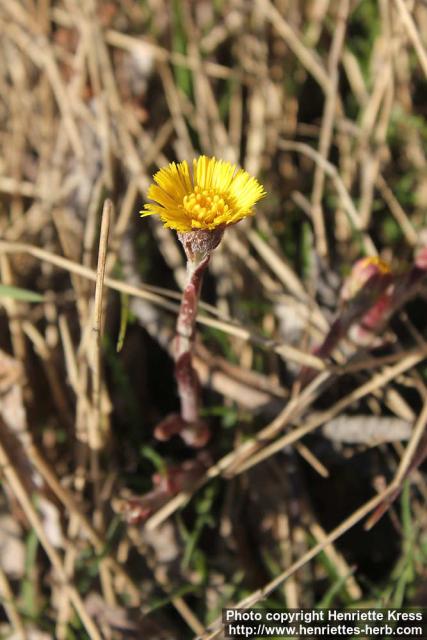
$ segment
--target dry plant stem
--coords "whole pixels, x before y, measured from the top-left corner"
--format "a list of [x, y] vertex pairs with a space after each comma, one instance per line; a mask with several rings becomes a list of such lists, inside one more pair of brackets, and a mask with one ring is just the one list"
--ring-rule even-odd
[[394, 478], [393, 483], [395, 486], [395, 491], [389, 495], [377, 508], [365, 524], [365, 529], [371, 529], [388, 510], [400, 493], [402, 489], [403, 482], [416, 467], [424, 460], [426, 453], [426, 443], [422, 441], [423, 435], [425, 440], [427, 413], [427, 403], [426, 401], [415, 425], [412, 436], [405, 450]]
[[271, 437], [269, 443], [264, 435], [264, 447], [257, 446], [260, 451], [255, 451], [253, 455], [244, 457], [242, 461], [239, 461], [234, 473], [242, 473], [277, 452], [301, 438], [340, 413], [347, 407], [357, 400], [383, 387], [401, 373], [410, 369], [423, 360], [426, 356], [426, 351], [417, 349], [415, 353], [400, 361], [393, 367], [385, 368], [385, 370], [378, 373], [369, 380], [354, 391], [337, 402], [329, 409], [308, 419], [305, 424], [275, 440]]
[[[173, 587], [169, 582], [167, 575], [159, 568], [155, 557], [151, 555], [146, 545], [141, 540], [140, 534], [136, 528], [130, 528], [128, 531], [128, 540], [135, 548], [146, 560], [147, 564], [150, 569], [157, 584], [168, 597], [178, 613], [179, 613], [183, 620], [194, 633], [199, 634], [203, 633], [204, 628], [202, 624], [186, 602], [182, 596], [172, 595]], [[141, 608], [146, 610], [146, 606]]]
[[68, 400], [60, 383], [60, 376], [53, 359], [53, 350], [50, 349], [46, 341], [42, 335], [31, 322], [24, 320], [22, 323], [22, 329], [25, 334], [33, 345], [34, 349], [41, 359], [50, 388], [52, 399], [61, 415], [65, 424], [72, 425], [71, 411]]
[[[278, 354], [281, 358], [317, 369], [321, 371], [327, 368], [321, 359], [289, 345], [273, 341], [254, 334], [244, 327], [231, 320], [225, 321], [200, 315], [196, 318], [198, 323], [212, 327], [246, 341], [250, 341], [263, 348], [268, 348]], [[0, 240], [0, 251], [7, 253], [26, 253], [40, 260], [48, 262], [71, 273], [75, 273], [93, 281], [97, 278], [96, 272], [78, 263], [35, 246], [22, 243], [13, 243]], [[176, 313], [180, 308], [164, 297], [174, 297], [170, 291], [147, 285], [137, 287], [107, 276], [103, 279], [105, 286], [151, 302], [160, 308]], [[202, 303], [204, 309], [210, 311], [211, 307]]]
[[101, 636], [89, 615], [79, 593], [74, 586], [70, 585], [60, 556], [49, 540], [45, 532], [43, 524], [32, 503], [29, 495], [15, 468], [2, 444], [0, 442], [0, 464], [4, 476], [35, 532], [67, 594], [82, 622], [91, 640], [101, 640]]
[[16, 633], [16, 640], [27, 640], [28, 636], [25, 630], [24, 624], [15, 603], [15, 596], [10, 585], [8, 578], [0, 566], [0, 601], [5, 611], [8, 618]]
[[[345, 37], [346, 25], [349, 9], [349, 0], [343, 0], [339, 5], [336, 27], [329, 57], [328, 68], [330, 80], [329, 88], [326, 94], [325, 108], [323, 114], [319, 145], [319, 154], [327, 161], [332, 138], [337, 97], [338, 83], [338, 66]], [[322, 206], [322, 202], [325, 180], [325, 173], [322, 164], [318, 163], [315, 170], [314, 183], [312, 195], [312, 214], [317, 250], [321, 257], [328, 257], [328, 251], [325, 221]]]
[[87, 517], [82, 511], [74, 495], [62, 485], [52, 469], [34, 444], [30, 444], [28, 451], [34, 466], [41, 475], [46, 483], [59, 499], [70, 514], [74, 518], [78, 521], [79, 527], [88, 539], [95, 550], [121, 579], [133, 606], [139, 604], [141, 595], [138, 588], [115, 557], [110, 554], [107, 550], [107, 541], [92, 525]]
[[279, 141], [279, 147], [285, 150], [298, 152], [310, 157], [313, 161], [321, 166], [325, 174], [329, 176], [334, 183], [337, 193], [341, 199], [342, 205], [355, 229], [361, 233], [361, 238], [363, 242], [364, 250], [367, 255], [378, 255], [378, 252], [371, 238], [365, 231], [359, 214], [341, 177], [338, 172], [337, 168], [331, 163], [323, 158], [320, 154], [307, 144], [285, 140]]
[[286, 446], [292, 444], [341, 412], [355, 401], [376, 390], [385, 386], [388, 382], [402, 373], [414, 367], [426, 357], [427, 349], [417, 349], [407, 353], [405, 358], [393, 367], [388, 367], [375, 375], [366, 383], [338, 402], [330, 409], [315, 415], [305, 424], [274, 441], [274, 437], [291, 421], [296, 420], [313, 401], [317, 390], [329, 377], [329, 373], [322, 373], [305, 388], [300, 395], [292, 399], [278, 416], [258, 434], [255, 440], [251, 440], [242, 444], [239, 448], [231, 452], [222, 458], [207, 471], [205, 475], [193, 486], [192, 491], [180, 492], [163, 507], [146, 521], [145, 527], [149, 530], [153, 530], [178, 509], [187, 503], [196, 490], [205, 484], [208, 480], [221, 475], [234, 476], [239, 474], [270, 456]]
[[[67, 545], [64, 555], [64, 568], [70, 581], [74, 580], [75, 574], [75, 567], [78, 557], [76, 542], [79, 530], [79, 522], [74, 513], [70, 518], [68, 525], [67, 534], [68, 540], [72, 543]], [[69, 623], [72, 613], [72, 607], [66, 593], [61, 591], [58, 601], [56, 626], [55, 631], [57, 640], [66, 640], [69, 629]]]
[[[388, 497], [395, 489], [395, 480], [379, 495], [375, 496], [355, 511], [337, 527], [328, 534], [325, 538], [306, 553], [298, 560], [283, 572], [266, 585], [235, 605], [234, 608], [247, 608], [252, 607], [265, 598], [281, 585], [287, 579], [311, 560], [328, 546], [343, 535], [376, 507], [380, 502]], [[212, 640], [218, 637], [222, 632], [222, 625], [220, 620], [216, 620], [213, 624], [214, 630], [208, 631], [203, 635], [198, 637], [197, 640]]]
[[427, 53], [423, 45], [420, 35], [413, 18], [407, 7], [405, 2], [402, 0], [395, 0], [395, 4], [398, 10], [399, 14], [408, 36], [414, 48], [421, 66], [427, 78]]
[[409, 245], [415, 247], [418, 241], [418, 236], [410, 219], [388, 185], [383, 176], [379, 174], [376, 181], [376, 185], [389, 208], [396, 221], [399, 225]]
[[[104, 520], [102, 511], [101, 486], [100, 452], [105, 441], [105, 422], [101, 407], [102, 376], [101, 355], [102, 321], [103, 296], [106, 261], [107, 257], [108, 239], [113, 207], [111, 200], [107, 199], [104, 203], [102, 217], [99, 244], [96, 287], [95, 292], [93, 324], [92, 381], [92, 410], [89, 421], [88, 432], [90, 451], [90, 461], [91, 473], [94, 490], [94, 499], [96, 507], [94, 514], [94, 522], [97, 529], [102, 529]], [[109, 568], [103, 560], [100, 564], [100, 576], [103, 589], [108, 604], [115, 605], [115, 599], [112, 587]]]
[[256, 439], [245, 442], [236, 449], [227, 454], [211, 467], [201, 479], [195, 483], [191, 490], [186, 491], [182, 491], [173, 498], [163, 507], [146, 521], [145, 526], [147, 530], [153, 530], [169, 517], [173, 513], [188, 502], [192, 495], [210, 479], [214, 478], [233, 468], [236, 463], [240, 463], [242, 456], [245, 458], [256, 452], [263, 442], [265, 438], [273, 438], [274, 434], [282, 428], [290, 419], [295, 417], [294, 412], [301, 411], [313, 401], [316, 395], [316, 391], [322, 384], [328, 380], [329, 374], [325, 372], [321, 374], [314, 380], [302, 391], [301, 395], [297, 396], [290, 401], [273, 421], [261, 431]]
[[[14, 353], [16, 358], [21, 361], [25, 361], [26, 355], [26, 346], [22, 328], [22, 320], [19, 318], [22, 317], [22, 303], [21, 305], [15, 300], [2, 298], [2, 304], [5, 308], [9, 318], [9, 323], [11, 335], [11, 339]], [[13, 276], [9, 259], [5, 254], [0, 257], [0, 270], [1, 280], [3, 284], [13, 286], [14, 282]]]
[[294, 54], [299, 60], [301, 64], [313, 77], [326, 94], [330, 90], [331, 84], [330, 78], [321, 63], [313, 53], [311, 49], [303, 44], [303, 38], [293, 30], [270, 0], [258, 0], [259, 5], [275, 29], [284, 40]]
[[[350, 567], [344, 557], [336, 548], [334, 545], [328, 545], [324, 550], [325, 554], [334, 566], [337, 572], [344, 580], [344, 584], [350, 596], [356, 601], [360, 600], [363, 596], [363, 593], [353, 574], [354, 568]], [[310, 531], [317, 543], [321, 543], [325, 541], [328, 535], [316, 520], [310, 526]]]
[[426, 429], [427, 415], [427, 401], [426, 401], [415, 425], [411, 439], [408, 444], [403, 455], [398, 468], [395, 479], [396, 484], [401, 484], [410, 469], [414, 457], [417, 451], [417, 448]]
[[108, 238], [113, 205], [110, 200], [106, 200], [103, 209], [100, 235], [96, 284], [94, 305], [93, 334], [94, 332], [92, 373], [93, 377], [92, 396], [94, 415], [92, 427], [89, 432], [90, 443], [91, 449], [96, 450], [100, 449], [103, 438], [101, 433], [102, 427], [100, 423], [101, 417], [101, 346], [102, 324], [102, 311], [103, 293], [107, 252]]

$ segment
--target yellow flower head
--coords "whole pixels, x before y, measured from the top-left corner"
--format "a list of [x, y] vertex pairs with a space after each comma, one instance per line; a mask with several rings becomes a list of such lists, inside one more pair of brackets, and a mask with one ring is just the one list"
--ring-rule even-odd
[[211, 230], [236, 223], [246, 217], [253, 214], [252, 209], [256, 202], [266, 195], [263, 186], [245, 171], [225, 161], [202, 156], [193, 161], [193, 175], [190, 175], [189, 164], [185, 161], [178, 164], [172, 163], [158, 171], [154, 176], [155, 184], [151, 185], [148, 191], [148, 198], [154, 202], [145, 205], [145, 210], [140, 213], [144, 216], [158, 214], [165, 226], [185, 233], [196, 229]]

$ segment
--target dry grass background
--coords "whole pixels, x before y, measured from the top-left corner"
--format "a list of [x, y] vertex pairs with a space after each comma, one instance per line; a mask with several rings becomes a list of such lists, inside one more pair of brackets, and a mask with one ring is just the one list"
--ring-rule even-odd
[[[345, 341], [329, 363], [310, 355], [337, 311], [340, 282], [359, 256], [378, 254], [402, 271], [423, 238], [427, 197], [425, 98], [427, 89], [427, 6], [413, 0], [253, 0], [149, 0], [113, 2], [89, 0], [3, 0], [0, 4], [0, 270], [1, 274], [0, 429], [1, 496], [0, 501], [0, 638], [142, 638], [147, 639], [221, 638], [220, 607], [234, 603], [283, 607], [426, 604], [427, 592], [426, 478], [421, 466], [405, 481], [416, 457], [422, 461], [426, 412], [425, 290], [394, 316], [382, 347], [368, 351]], [[204, 412], [212, 426], [214, 438], [199, 457], [179, 442], [157, 443], [152, 436], [154, 425], [177, 406], [170, 353], [174, 319], [186, 267], [173, 233], [137, 216], [153, 171], [172, 160], [191, 159], [201, 152], [239, 163], [261, 179], [269, 194], [253, 219], [228, 231], [214, 258], [204, 287], [195, 360], [204, 388]], [[121, 513], [129, 495], [145, 495], [166, 472], [183, 466], [195, 473], [141, 524], [126, 524]], [[395, 496], [404, 485], [400, 501], [368, 532], [363, 520], [388, 496]], [[304, 390], [295, 382], [301, 364], [320, 370]]]

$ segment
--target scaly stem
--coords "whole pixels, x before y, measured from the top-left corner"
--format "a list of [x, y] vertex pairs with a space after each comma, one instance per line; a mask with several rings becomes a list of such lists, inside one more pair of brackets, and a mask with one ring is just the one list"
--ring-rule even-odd
[[197, 310], [203, 274], [209, 262], [209, 255], [198, 262], [188, 261], [187, 266], [188, 279], [184, 290], [176, 327], [175, 352], [175, 373], [181, 405], [181, 418], [188, 423], [197, 423], [199, 419], [199, 410], [200, 388], [197, 374], [192, 365], [192, 354], [194, 342]]
[[195, 256], [188, 257], [187, 270], [187, 282], [184, 290], [176, 327], [176, 333], [174, 349], [175, 373], [180, 401], [180, 416], [173, 414], [164, 420], [155, 430], [156, 437], [160, 439], [167, 439], [175, 433], [180, 435], [187, 444], [194, 447], [204, 446], [209, 438], [209, 430], [205, 422], [201, 420], [199, 415], [200, 403], [200, 386], [197, 374], [192, 364], [192, 357], [195, 334], [196, 317], [201, 286], [204, 272], [209, 262], [210, 254], [198, 260]]
[[175, 364], [175, 373], [180, 401], [180, 414], [171, 414], [156, 426], [154, 434], [158, 440], [167, 440], [177, 433], [191, 447], [203, 447], [207, 442], [210, 435], [209, 429], [206, 423], [200, 419], [199, 411], [200, 407], [200, 386], [197, 374], [192, 364], [192, 357], [195, 335], [196, 316], [201, 286], [204, 272], [209, 262], [211, 253], [218, 245], [225, 230], [221, 227], [213, 230], [194, 230], [190, 232], [178, 233], [178, 237], [183, 246], [187, 259], [187, 282], [184, 290], [176, 327], [176, 333], [174, 354]]

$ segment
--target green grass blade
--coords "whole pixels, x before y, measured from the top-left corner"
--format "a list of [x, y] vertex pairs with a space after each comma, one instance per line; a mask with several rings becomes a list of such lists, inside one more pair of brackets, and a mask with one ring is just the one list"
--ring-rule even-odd
[[20, 301], [33, 302], [43, 302], [44, 299], [42, 295], [32, 291], [25, 289], [17, 287], [0, 284], [0, 298], [2, 297], [9, 298]]

